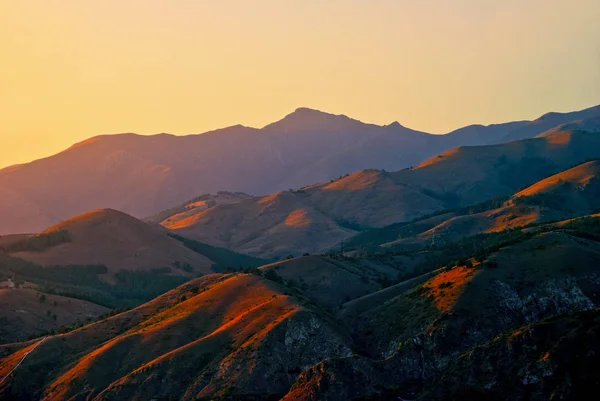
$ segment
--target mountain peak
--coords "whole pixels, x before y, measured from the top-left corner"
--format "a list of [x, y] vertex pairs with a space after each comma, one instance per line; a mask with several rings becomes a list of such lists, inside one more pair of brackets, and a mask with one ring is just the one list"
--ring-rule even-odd
[[405, 128], [404, 126], [397, 121], [395, 121], [391, 123], [386, 127], [391, 128], [397, 129], [400, 128]]
[[368, 125], [361, 122], [350, 118], [345, 115], [339, 115], [327, 113], [322, 111], [306, 107], [299, 107], [293, 112], [287, 115], [282, 119], [266, 126], [262, 129], [269, 131], [300, 132], [314, 131], [319, 132], [348, 131], [352, 131], [363, 128]]

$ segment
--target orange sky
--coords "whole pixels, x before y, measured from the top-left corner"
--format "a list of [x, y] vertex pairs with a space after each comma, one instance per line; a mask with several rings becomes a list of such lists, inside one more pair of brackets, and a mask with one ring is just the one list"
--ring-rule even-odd
[[53, 154], [82, 139], [103, 133], [130, 132], [146, 133], [169, 132], [177, 134], [195, 133], [238, 123], [261, 127], [302, 105], [381, 124], [396, 120], [411, 128], [440, 133], [468, 124], [535, 118], [546, 111], [569, 111], [600, 104], [600, 9], [599, 0], [221, 0], [1, 0], [0, 13], [0, 167]]

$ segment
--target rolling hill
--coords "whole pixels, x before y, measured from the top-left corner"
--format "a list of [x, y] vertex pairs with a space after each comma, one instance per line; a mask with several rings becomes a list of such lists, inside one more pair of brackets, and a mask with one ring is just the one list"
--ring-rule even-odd
[[109, 209], [102, 209], [89, 212], [72, 218], [48, 228], [38, 235], [49, 237], [62, 233], [69, 237], [62, 243], [39, 250], [9, 252], [11, 256], [30, 261], [43, 266], [66, 265], [102, 265], [107, 267], [110, 274], [122, 269], [131, 270], [148, 270], [166, 267], [174, 267], [174, 263], [188, 264], [192, 269], [188, 272], [181, 270], [180, 275], [189, 275], [194, 272], [204, 274], [212, 272], [211, 267], [215, 262], [187, 248], [180, 242], [168, 236], [160, 226], [152, 226], [121, 212]]
[[[10, 381], [0, 384], [0, 397], [33, 397], [48, 400], [88, 397], [99, 400], [186, 399], [204, 399], [240, 395], [272, 396], [285, 394], [301, 371], [328, 357], [350, 355], [350, 339], [333, 323], [319, 313], [303, 305], [295, 298], [284, 294], [284, 288], [257, 275], [235, 274], [231, 275], [211, 275], [191, 281], [138, 308], [83, 327], [67, 334], [48, 337], [38, 345], [11, 377]], [[19, 345], [0, 346], [1, 366], [9, 368], [19, 360], [22, 352], [40, 341]]]
[[415, 249], [430, 246], [433, 242], [438, 245], [474, 235], [497, 232], [543, 222], [587, 215], [600, 209], [600, 162], [596, 160], [583, 163], [542, 180], [508, 197], [497, 198], [477, 205], [450, 210], [407, 223], [395, 224], [361, 233], [346, 242], [347, 249], [371, 249], [381, 246], [397, 251], [403, 249]]
[[[324, 183], [262, 197], [247, 199], [230, 205], [220, 205], [194, 213], [178, 221], [162, 222], [166, 227], [185, 236], [211, 244], [262, 257], [284, 257], [293, 252], [320, 252], [332, 247], [366, 229], [408, 221], [443, 210], [475, 204], [502, 196], [508, 196], [529, 185], [587, 160], [600, 158], [600, 137], [597, 133], [581, 131], [561, 131], [547, 136], [495, 145], [456, 148], [434, 157], [412, 168], [390, 173], [379, 170], [365, 170]], [[503, 217], [482, 216], [479, 222], [471, 218], [466, 223], [472, 232], [483, 231], [494, 219], [507, 222], [513, 214], [507, 210]], [[535, 214], [524, 218], [523, 224], [536, 221]]]
[[169, 232], [159, 225], [140, 221], [124, 213], [109, 209], [100, 209], [71, 218], [34, 235], [5, 236], [0, 239], [0, 279], [12, 278], [17, 287], [35, 288], [40, 291], [83, 299], [109, 307], [129, 307], [136, 306], [194, 277], [228, 269], [252, 268], [263, 265], [266, 261], [187, 239]]
[[214, 193], [218, 191], [241, 191], [256, 195], [265, 194], [325, 181], [366, 168], [376, 168], [391, 171], [415, 165], [428, 157], [457, 146], [499, 143], [506, 134], [527, 127], [518, 137], [533, 137], [557, 125], [598, 114], [598, 107], [575, 113], [555, 114], [540, 121], [507, 123], [488, 126], [469, 126], [446, 135], [432, 135], [408, 129], [397, 123], [383, 126], [368, 124], [340, 115], [333, 115], [305, 108], [300, 108], [281, 120], [258, 130], [238, 125], [198, 135], [176, 136], [166, 134], [143, 136], [132, 134], [104, 135], [85, 140], [58, 154], [29, 163], [0, 169], [0, 234], [34, 233], [77, 214], [100, 208], [117, 209], [139, 218], [145, 218], [183, 203], [203, 193]]

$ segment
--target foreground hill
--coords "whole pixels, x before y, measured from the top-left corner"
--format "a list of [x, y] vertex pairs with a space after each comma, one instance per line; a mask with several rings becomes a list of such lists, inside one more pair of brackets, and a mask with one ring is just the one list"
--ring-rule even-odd
[[336, 180], [291, 191], [250, 199], [227, 205], [220, 205], [192, 214], [176, 222], [162, 222], [167, 228], [201, 241], [262, 257], [284, 257], [293, 252], [318, 252], [338, 244], [365, 229], [384, 226], [397, 222], [405, 222], [442, 210], [470, 205], [503, 196], [508, 196], [538, 181], [590, 159], [600, 158], [600, 134], [582, 131], [562, 131], [547, 136], [497, 145], [457, 148], [434, 157], [413, 168], [390, 173], [378, 170], [364, 170]]
[[187, 201], [203, 193], [214, 193], [221, 190], [241, 191], [253, 194], [264, 194], [325, 181], [366, 168], [376, 168], [391, 171], [411, 166], [442, 151], [461, 145], [481, 145], [501, 142], [504, 136], [527, 125], [525, 137], [533, 137], [551, 128], [599, 112], [596, 108], [577, 113], [566, 113], [543, 119], [553, 123], [518, 122], [488, 126], [469, 126], [446, 135], [432, 135], [408, 129], [397, 123], [384, 126], [363, 123], [344, 116], [328, 114], [302, 107], [281, 120], [260, 129], [235, 126], [199, 135], [175, 136], [164, 134], [149, 136], [129, 134], [99, 136], [79, 143], [56, 155], [29, 163], [0, 170], [0, 234], [27, 233], [38, 232], [73, 215], [100, 208], [110, 208], [121, 210], [138, 218], [145, 218]]
[[[591, 367], [596, 360], [595, 350], [600, 329], [598, 325], [598, 268], [600, 261], [600, 220], [590, 217], [541, 227], [534, 231], [513, 231], [500, 243], [481, 241], [480, 246], [486, 247], [473, 258], [439, 270], [423, 280], [413, 281], [401, 291], [391, 291], [388, 298], [380, 297], [362, 308], [354, 308], [354, 302], [348, 303], [349, 313], [341, 312], [341, 318], [353, 333], [354, 339], [364, 351], [364, 355], [325, 361], [304, 372], [284, 400], [405, 399], [439, 399], [450, 394], [457, 399], [547, 399], [549, 394], [559, 394], [568, 399], [598, 386], [597, 377], [580, 367]], [[584, 359], [575, 363], [571, 355], [578, 355]]]
[[215, 397], [240, 394], [265, 396], [285, 393], [301, 371], [330, 356], [350, 356], [350, 340], [332, 323], [284, 292], [278, 284], [255, 275], [212, 275], [194, 280], [140, 307], [63, 335], [48, 337], [43, 341], [0, 347], [1, 365], [5, 371], [18, 363], [24, 350], [37, 346], [7, 381], [0, 385], [0, 398], [40, 398], [46, 400], [86, 398], [99, 400], [196, 399], [211, 399]]
[[[600, 264], [600, 220], [597, 215], [477, 236], [474, 240], [418, 252], [420, 259], [432, 254], [438, 261], [419, 275], [414, 271], [407, 281], [381, 287], [375, 278], [387, 268], [398, 272], [414, 255], [399, 255], [401, 263], [392, 266], [391, 254], [373, 254], [363, 259], [341, 255], [303, 256], [268, 265], [247, 273], [212, 274], [188, 282], [136, 308], [66, 333], [27, 342], [0, 346], [0, 376], [8, 378], [0, 384], [0, 399], [81, 399], [110, 400], [254, 398], [300, 400], [395, 399], [430, 400], [447, 393], [461, 399], [545, 399], [547, 394], [576, 395], [599, 386], [588, 371], [568, 371], [574, 366], [594, 366], [596, 355], [583, 350], [594, 348], [598, 334], [597, 310], [600, 305], [598, 271]], [[573, 365], [570, 353], [580, 356], [582, 365]], [[456, 250], [467, 252], [457, 260]], [[340, 305], [340, 297], [350, 298]]]

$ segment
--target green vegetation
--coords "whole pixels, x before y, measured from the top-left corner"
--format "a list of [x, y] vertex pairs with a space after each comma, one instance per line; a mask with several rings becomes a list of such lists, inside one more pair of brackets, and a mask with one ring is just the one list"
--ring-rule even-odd
[[446, 214], [459, 215], [471, 215], [498, 208], [502, 206], [511, 197], [507, 196], [497, 197], [490, 200], [473, 205], [450, 209], [441, 210], [412, 220], [408, 222], [395, 223], [386, 227], [370, 229], [359, 234], [351, 238], [344, 242], [344, 249], [347, 251], [361, 249], [369, 250], [377, 247], [382, 244], [404, 238], [408, 238], [422, 232], [422, 226], [416, 225], [428, 219]]
[[253, 257], [248, 255], [242, 254], [223, 248], [216, 247], [197, 241], [186, 238], [176, 234], [168, 234], [173, 238], [183, 243], [184, 246], [191, 250], [207, 257], [216, 263], [212, 266], [213, 271], [221, 273], [226, 271], [227, 267], [245, 268], [256, 267], [266, 264], [269, 261], [262, 259]]
[[43, 233], [24, 238], [7, 245], [0, 246], [0, 250], [8, 253], [19, 252], [40, 252], [51, 247], [72, 241], [68, 232], [65, 230], [55, 231], [56, 232]]
[[[171, 268], [154, 269], [150, 272], [121, 270], [115, 274], [116, 284], [110, 284], [102, 280], [100, 276], [108, 273], [106, 266], [93, 265], [83, 266], [76, 265], [43, 267], [20, 259], [2, 255], [0, 259], [0, 271], [15, 278], [16, 285], [25, 282], [36, 284], [40, 291], [48, 293], [82, 299], [111, 308], [136, 306], [153, 298], [187, 281], [187, 277], [169, 275]], [[46, 297], [42, 295], [38, 300], [43, 303]]]

